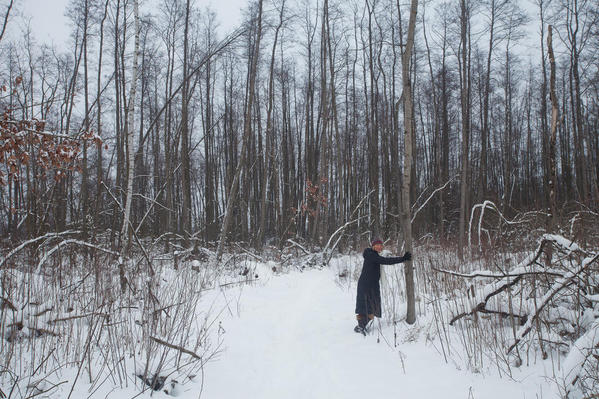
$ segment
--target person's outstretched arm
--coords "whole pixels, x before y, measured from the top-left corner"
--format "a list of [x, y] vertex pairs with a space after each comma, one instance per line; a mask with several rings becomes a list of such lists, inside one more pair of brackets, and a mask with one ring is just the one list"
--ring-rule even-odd
[[403, 255], [405, 256], [395, 257], [384, 257], [379, 255], [379, 254], [375, 252], [368, 255], [368, 258], [376, 263], [389, 265], [401, 263], [406, 261], [411, 260], [411, 252], [407, 252]]

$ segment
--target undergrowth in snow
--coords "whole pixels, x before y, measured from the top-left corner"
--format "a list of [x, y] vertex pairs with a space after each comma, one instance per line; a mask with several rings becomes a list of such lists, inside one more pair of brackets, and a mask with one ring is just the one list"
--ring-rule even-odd
[[[543, 241], [555, 246], [553, 263], [547, 264], [534, 256], [540, 248], [459, 263], [451, 252], [431, 245], [414, 250], [417, 321], [413, 326], [405, 323], [405, 288], [402, 265], [384, 266], [382, 276], [383, 318], [374, 321], [366, 338], [353, 332], [356, 282], [363, 264], [360, 252], [331, 256], [326, 250], [314, 252], [295, 244], [282, 252], [272, 249], [259, 255], [238, 246], [217, 263], [210, 250], [163, 252], [149, 242], [151, 269], [142, 253], [124, 260], [94, 245], [81, 245], [64, 237], [50, 236], [18, 251], [7, 252], [0, 273], [1, 304], [0, 387], [6, 397], [115, 398], [149, 397], [218, 398], [257, 397], [263, 398], [386, 397], [410, 396], [458, 398], [555, 397], [584, 398], [597, 393], [599, 326], [597, 255], [559, 236], [545, 236]], [[124, 261], [127, 288], [122, 292], [117, 263]]]

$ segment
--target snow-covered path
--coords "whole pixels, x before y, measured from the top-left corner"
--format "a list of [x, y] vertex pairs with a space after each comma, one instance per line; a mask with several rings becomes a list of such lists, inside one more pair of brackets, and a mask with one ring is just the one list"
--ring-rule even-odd
[[[414, 342], [405, 342], [394, 348], [381, 339], [377, 344], [377, 331], [365, 337], [353, 332], [355, 322], [353, 315], [354, 297], [350, 290], [340, 288], [335, 282], [335, 274], [330, 270], [309, 270], [270, 278], [259, 286], [245, 287], [242, 291], [230, 290], [219, 293], [221, 300], [227, 299], [228, 307], [220, 323], [224, 331], [224, 351], [206, 367], [202, 398], [262, 398], [384, 398], [535, 398], [539, 390], [538, 383], [528, 380], [522, 383], [495, 377], [485, 377], [458, 370], [451, 364], [446, 364], [438, 353], [421, 339]], [[392, 328], [386, 328], [382, 332], [392, 344]]]

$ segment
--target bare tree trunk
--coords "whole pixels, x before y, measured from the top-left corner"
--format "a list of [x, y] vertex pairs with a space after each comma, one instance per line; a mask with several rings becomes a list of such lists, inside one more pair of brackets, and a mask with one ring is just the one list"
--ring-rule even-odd
[[[106, 0], [103, 16], [100, 25], [100, 41], [99, 45], [97, 85], [96, 99], [97, 107], [97, 130], [96, 134], [101, 138], [102, 128], [101, 118], [102, 114], [101, 87], [103, 50], [104, 38], [104, 24], [108, 14], [108, 6], [110, 0]], [[96, 198], [94, 218], [95, 227], [99, 227], [100, 223], [100, 210], [103, 206], [102, 196], [103, 188], [102, 186], [103, 178], [102, 145], [97, 145], [96, 178]]]
[[[449, 177], [449, 139], [450, 133], [449, 110], [448, 70], [446, 64], [446, 50], [448, 45], [447, 40], [448, 23], [445, 18], [443, 28], [443, 39], [441, 73], [441, 135], [440, 139], [441, 141], [440, 155], [441, 163], [440, 167], [441, 181], [447, 181]], [[439, 195], [440, 221], [440, 236], [442, 243], [445, 239], [445, 197], [442, 190]]]
[[127, 250], [130, 241], [127, 237], [129, 230], [131, 207], [133, 192], [134, 166], [134, 156], [135, 154], [133, 142], [134, 128], [134, 107], [137, 87], [138, 71], [138, 61], [140, 50], [139, 40], [140, 34], [139, 9], [139, 4], [138, 0], [134, 0], [135, 36], [133, 66], [130, 91], [126, 113], [126, 129], [125, 129], [127, 153], [127, 182], [126, 199], [121, 234], [122, 240], [122, 252]]
[[544, 6], [544, 0], [537, 0], [539, 5], [540, 27], [541, 66], [542, 73], [541, 94], [540, 114], [541, 124], [542, 156], [542, 161], [544, 176], [544, 206], [546, 206], [549, 196], [549, 189], [548, 179], [550, 175], [549, 156], [549, 145], [550, 139], [549, 134], [549, 130], [547, 126], [547, 69], [545, 55], [545, 39], [544, 34], [545, 30], [544, 19], [545, 15]]
[[[212, 67], [212, 63], [210, 59], [206, 62], [205, 77], [205, 108], [204, 135], [205, 171], [204, 180], [205, 184], [205, 236], [207, 241], [215, 241], [218, 237], [218, 226], [217, 219], [218, 215], [216, 174], [217, 176], [215, 157], [215, 135], [211, 127], [212, 123], [213, 108], [211, 91]], [[206, 35], [207, 45], [210, 49], [212, 45], [212, 39], [210, 29], [206, 29]], [[227, 95], [226, 78], [224, 91], [225, 101], [225, 113], [233, 113], [227, 106]], [[227, 131], [227, 121], [225, 121], [225, 131]]]
[[268, 97], [267, 122], [265, 136], [264, 167], [261, 188], [262, 188], [260, 204], [260, 219], [258, 232], [255, 243], [256, 248], [261, 248], [263, 244], [266, 227], [267, 199], [268, 178], [272, 171], [269, 165], [273, 165], [272, 158], [273, 115], [274, 91], [274, 74], [275, 54], [280, 30], [283, 24], [283, 20], [285, 4], [285, 0], [282, 1], [279, 17], [279, 22], [276, 28], [273, 42], [269, 72]]
[[[402, 225], [406, 251], [412, 252], [412, 235], [411, 214], [410, 191], [412, 183], [412, 153], [414, 132], [412, 87], [410, 77], [410, 62], [414, 40], [418, 0], [412, 0], [411, 5], [408, 29], [408, 36], [404, 52], [402, 55], [402, 77], [403, 83], [404, 117], [405, 136], [404, 147], [404, 159], [402, 193]], [[407, 307], [406, 322], [411, 325], [416, 321], [415, 306], [415, 290], [412, 261], [407, 261], [404, 265], [406, 284]]]
[[181, 183], [183, 192], [182, 194], [183, 198], [182, 221], [183, 236], [189, 239], [192, 233], [191, 192], [191, 170], [189, 144], [189, 123], [188, 106], [190, 93], [189, 92], [188, 63], [189, 22], [190, 6], [190, 0], [186, 1], [184, 38], [183, 71], [183, 79], [181, 119], [182, 129], [181, 133], [182, 147], [181, 151], [182, 177]]
[[240, 157], [227, 198], [227, 204], [216, 256], [217, 261], [221, 259], [224, 248], [224, 244], [226, 240], [233, 211], [233, 205], [237, 196], [241, 171], [244, 166], [247, 146], [251, 130], [254, 91], [257, 72], [257, 67], [262, 29], [262, 12], [263, 0], [259, 0], [259, 5], [256, 37], [253, 49], [249, 77], [248, 99], [244, 119], [244, 128], [242, 146], [240, 153]]
[[[89, 9], [88, 0], [85, 0], [83, 6], [83, 44], [84, 83], [83, 81], [84, 89], [85, 115], [84, 118], [84, 129], [85, 133], [89, 133], [90, 128], [89, 111], [90, 113], [89, 100], [88, 58], [88, 49]], [[80, 213], [84, 238], [87, 238], [87, 215], [89, 214], [88, 205], [88, 199], [89, 195], [88, 190], [88, 169], [87, 165], [88, 161], [87, 140], [83, 140], [83, 147], [82, 165], [81, 178], [80, 205]]]
[[[335, 69], [333, 48], [331, 44], [331, 34], [329, 10], [328, 1], [326, 7], [327, 13], [326, 21], [327, 39], [327, 46], [329, 50], [328, 54], [329, 58], [330, 89], [329, 89], [331, 100], [331, 107], [333, 123], [332, 127], [335, 133], [336, 142], [340, 144], [342, 139], [341, 138], [339, 126], [339, 120], [336, 91], [335, 78]], [[335, 167], [337, 175], [337, 179], [338, 201], [330, 201], [337, 204], [339, 208], [338, 212], [336, 214], [337, 218], [339, 217], [344, 218], [343, 208], [345, 201], [344, 189], [343, 184], [345, 183], [342, 176], [344, 157], [340, 152], [335, 158], [337, 162]], [[330, 145], [331, 157], [333, 157], [333, 145]], [[331, 184], [332, 175], [329, 179], [328, 184], [333, 187], [336, 186]], [[336, 147], [340, 150], [340, 146]], [[331, 142], [332, 140], [332, 133], [331, 135]]]
[[3, 37], [6, 30], [6, 26], [7, 26], [10, 15], [11, 9], [12, 9], [14, 0], [10, 0], [10, 3], [8, 4], [7, 9], [4, 16], [4, 22], [3, 20], [2, 28], [0, 32], [0, 41], [1, 41]]
[[[548, 183], [548, 187], [551, 216], [548, 230], [553, 233], [556, 229], [558, 224], [558, 214], [556, 189], [557, 179], [556, 154], [556, 146], [559, 112], [559, 105], [556, 93], [556, 66], [552, 43], [552, 25], [548, 25], [548, 30], [547, 43], [550, 68], [550, 98], [552, 106], [549, 145], [549, 175], [546, 179]], [[549, 245], [546, 250], [545, 263], [548, 267], [552, 264], [553, 246]]]
[[504, 164], [503, 182], [504, 182], [502, 207], [502, 211], [505, 215], [511, 205], [512, 192], [511, 194], [512, 185], [514, 140], [513, 135], [512, 106], [511, 69], [509, 49], [509, 39], [506, 48], [506, 60], [504, 82], [504, 101], [505, 106], [504, 111], [504, 131], [505, 139], [503, 160]]
[[[369, 78], [369, 90], [370, 104], [366, 103], [366, 111], [367, 115], [366, 124], [366, 133], [368, 137], [367, 143], [368, 149], [368, 174], [369, 190], [375, 190], [375, 194], [370, 199], [370, 228], [372, 237], [378, 237], [380, 234], [380, 206], [379, 183], [379, 134], [377, 126], [377, 95], [375, 95], [375, 77], [374, 66], [375, 64], [373, 51], [374, 47], [373, 38], [373, 19], [375, 0], [371, 6], [370, 0], [366, 0], [366, 5], [368, 9], [368, 56]], [[364, 77], [364, 84], [366, 89], [366, 77]]]
[[491, 10], [489, 29], [489, 43], [484, 81], [483, 82], [484, 87], [483, 94], [483, 123], [481, 131], [480, 180], [479, 178], [479, 200], [484, 200], [486, 196], [487, 186], [487, 161], [489, 129], [489, 100], [491, 89], [491, 63], [494, 46], [494, 35], [496, 11], [496, 7], [495, 0], [491, 0], [490, 4]]
[[583, 203], [588, 203], [590, 199], [590, 194], [588, 182], [588, 167], [586, 157], [586, 147], [583, 118], [583, 106], [581, 96], [579, 65], [580, 51], [578, 42], [579, 24], [579, 18], [580, 6], [578, 0], [572, 0], [572, 7], [568, 7], [568, 13], [571, 19], [568, 28], [568, 36], [570, 44], [571, 76], [574, 81], [573, 88], [571, 83], [571, 99], [573, 111], [573, 127], [574, 137], [576, 181], [579, 194]]
[[[328, 0], [324, 0], [323, 4], [321, 20], [320, 65], [320, 99], [318, 116], [317, 121], [317, 134], [315, 143], [317, 150], [315, 176], [317, 176], [317, 181], [312, 180], [313, 184], [318, 187], [318, 196], [327, 196], [325, 180], [327, 176], [329, 161], [329, 121], [330, 117], [329, 98], [329, 87], [327, 81], [327, 71], [328, 55], [326, 21], [328, 17]], [[314, 206], [313, 210], [314, 216], [312, 219], [311, 232], [310, 236], [313, 242], [319, 242], [321, 221], [323, 210], [320, 201], [314, 201]]]
[[559, 110], [559, 106], [557, 97], [555, 84], [556, 76], [556, 66], [552, 43], [552, 25], [548, 25], [548, 31], [547, 42], [550, 65], [550, 98], [552, 106], [551, 119], [551, 124], [549, 150], [549, 156], [550, 174], [548, 178], [548, 189], [550, 198], [550, 202], [551, 214], [552, 212], [550, 231], [554, 231], [557, 226], [558, 221], [557, 214], [558, 213], [556, 191], [557, 174], [556, 161], [556, 139], [558, 126]]
[[470, 95], [469, 54], [470, 45], [469, 40], [469, 25], [470, 13], [468, 0], [460, 0], [461, 14], [460, 20], [461, 30], [461, 61], [460, 65], [461, 71], [461, 101], [462, 123], [462, 156], [461, 175], [460, 198], [459, 223], [459, 232], [458, 255], [460, 260], [463, 260], [464, 255], [463, 251], [465, 244], [465, 221], [467, 209], [467, 205], [469, 164], [470, 116], [469, 105], [470, 107]]

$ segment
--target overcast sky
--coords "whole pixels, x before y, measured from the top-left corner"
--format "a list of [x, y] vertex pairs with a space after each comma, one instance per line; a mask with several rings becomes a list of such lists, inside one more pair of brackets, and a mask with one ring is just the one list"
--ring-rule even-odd
[[[15, 4], [14, 17], [8, 27], [7, 36], [20, 35], [25, 24], [23, 21], [30, 21], [34, 37], [38, 44], [54, 45], [59, 49], [67, 48], [71, 27], [70, 22], [65, 15], [66, 5], [73, 0], [17, 0]], [[191, 0], [197, 7], [204, 8], [208, 6], [217, 13], [217, 20], [220, 26], [219, 32], [224, 35], [241, 24], [241, 10], [246, 8], [249, 0]], [[526, 36], [518, 45], [518, 53], [525, 58], [538, 59], [539, 43], [537, 15], [537, 10], [532, 0], [519, 0], [519, 5], [528, 11], [531, 21], [525, 26]], [[150, 5], [165, 0], [141, 0], [140, 4], [147, 10]], [[0, 5], [3, 10], [10, 0], [0, 0]]]
[[23, 16], [26, 20], [30, 19], [35, 38], [38, 42], [50, 44], [55, 43], [57, 44], [66, 42], [69, 34], [69, 28], [64, 12], [68, 0], [23, 0], [21, 9]]
[[[16, 3], [16, 11], [21, 14], [25, 19], [31, 21], [31, 26], [37, 43], [56, 44], [59, 48], [67, 42], [69, 38], [71, 28], [68, 20], [65, 14], [66, 7], [70, 0], [22, 0]], [[208, 6], [217, 13], [217, 20], [222, 28], [222, 33], [226, 33], [241, 24], [241, 10], [246, 7], [248, 0], [192, 0], [193, 3], [200, 8], [204, 8]], [[9, 27], [12, 28], [12, 34], [18, 34], [15, 29], [20, 32], [21, 23], [17, 21], [13, 20]], [[159, 0], [141, 0], [140, 4], [147, 5], [150, 1], [155, 2]], [[6, 0], [0, 0], [0, 4], [4, 7]]]

